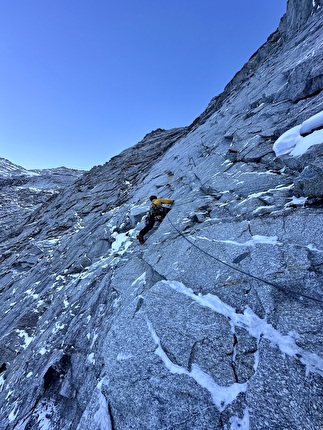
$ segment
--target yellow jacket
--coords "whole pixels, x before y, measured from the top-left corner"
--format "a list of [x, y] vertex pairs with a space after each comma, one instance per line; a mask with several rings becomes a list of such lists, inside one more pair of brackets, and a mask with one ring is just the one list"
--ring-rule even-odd
[[152, 204], [154, 204], [158, 206], [164, 204], [173, 204], [174, 202], [174, 200], [168, 199], [157, 198], [157, 199], [152, 200]]
[[170, 209], [163, 206], [163, 204], [173, 204], [175, 200], [158, 198], [152, 200], [151, 203], [149, 211], [147, 215], [149, 216], [153, 216], [154, 217], [156, 221], [161, 221], [166, 215]]

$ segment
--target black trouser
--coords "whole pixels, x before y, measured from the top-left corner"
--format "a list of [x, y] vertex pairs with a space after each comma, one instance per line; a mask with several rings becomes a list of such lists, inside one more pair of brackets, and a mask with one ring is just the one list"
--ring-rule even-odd
[[140, 236], [144, 237], [144, 235], [148, 233], [154, 226], [155, 222], [155, 219], [153, 215], [148, 215], [146, 218], [146, 225], [139, 233]]

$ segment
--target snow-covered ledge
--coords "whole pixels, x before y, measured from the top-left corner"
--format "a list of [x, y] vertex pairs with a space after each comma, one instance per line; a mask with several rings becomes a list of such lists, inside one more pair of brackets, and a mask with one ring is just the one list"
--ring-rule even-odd
[[296, 157], [303, 155], [311, 147], [323, 143], [323, 110], [300, 124], [288, 130], [278, 138], [274, 144], [273, 148], [277, 157], [287, 154]]

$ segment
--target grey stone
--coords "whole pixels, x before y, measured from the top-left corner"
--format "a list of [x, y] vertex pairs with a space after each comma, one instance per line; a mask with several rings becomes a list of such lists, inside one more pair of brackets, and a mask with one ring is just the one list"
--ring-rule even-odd
[[294, 181], [294, 190], [296, 196], [315, 197], [323, 197], [323, 169], [319, 168], [315, 166], [306, 166], [303, 171]]

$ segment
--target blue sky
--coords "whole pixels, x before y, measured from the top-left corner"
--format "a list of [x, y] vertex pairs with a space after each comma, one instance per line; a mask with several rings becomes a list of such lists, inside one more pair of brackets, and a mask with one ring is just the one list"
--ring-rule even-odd
[[16, 0], [3, 0], [1, 7], [0, 24], [0, 156], [29, 169], [65, 166], [87, 170], [96, 165], [104, 163], [124, 149], [135, 144], [156, 127], [168, 129], [188, 125], [205, 109], [211, 98], [222, 92], [225, 86], [278, 26], [280, 19], [286, 11], [286, 0], [117, 0]]

